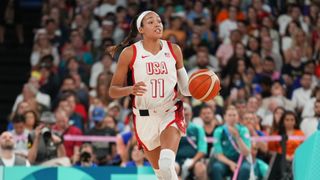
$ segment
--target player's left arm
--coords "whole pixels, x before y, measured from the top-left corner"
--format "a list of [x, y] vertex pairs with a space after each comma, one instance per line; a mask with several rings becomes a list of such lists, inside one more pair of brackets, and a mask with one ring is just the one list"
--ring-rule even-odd
[[172, 46], [174, 53], [176, 57], [176, 65], [178, 80], [178, 86], [180, 91], [182, 95], [187, 96], [191, 96], [190, 92], [189, 91], [188, 84], [189, 78], [187, 74], [186, 70], [184, 67], [183, 61], [183, 57], [182, 52], [179, 46], [175, 44], [172, 44]]

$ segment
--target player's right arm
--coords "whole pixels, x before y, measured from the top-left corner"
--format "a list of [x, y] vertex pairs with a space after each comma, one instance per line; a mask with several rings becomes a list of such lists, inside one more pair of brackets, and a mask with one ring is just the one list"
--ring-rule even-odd
[[119, 98], [130, 95], [130, 94], [138, 96], [142, 96], [146, 91], [145, 87], [146, 87], [145, 83], [141, 82], [137, 82], [132, 86], [124, 86], [126, 83], [127, 74], [128, 72], [130, 63], [133, 56], [133, 47], [131, 46], [126, 48], [125, 48], [120, 55], [119, 58], [116, 70], [114, 74], [112, 79], [111, 84], [109, 91], [109, 95], [113, 98]]

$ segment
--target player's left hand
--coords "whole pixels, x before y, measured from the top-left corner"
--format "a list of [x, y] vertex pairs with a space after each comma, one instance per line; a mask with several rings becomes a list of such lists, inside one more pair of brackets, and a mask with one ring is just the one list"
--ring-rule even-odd
[[140, 96], [145, 95], [143, 94], [147, 91], [146, 86], [146, 84], [144, 82], [140, 81], [140, 82], [135, 83], [132, 88], [132, 93], [130, 93], [136, 96]]

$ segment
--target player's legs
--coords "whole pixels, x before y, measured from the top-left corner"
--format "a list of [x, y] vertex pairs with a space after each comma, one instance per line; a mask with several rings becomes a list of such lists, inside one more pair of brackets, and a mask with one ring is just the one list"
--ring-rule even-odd
[[145, 155], [148, 160], [152, 166], [154, 170], [155, 169], [159, 169], [158, 161], [159, 159], [161, 148], [160, 146], [155, 149], [150, 151], [144, 150]]
[[175, 158], [176, 154], [179, 144], [181, 136], [180, 132], [176, 127], [170, 126], [165, 129], [162, 132], [160, 136], [161, 149], [159, 159], [159, 169], [161, 174], [164, 179], [169, 180], [176, 180], [178, 179], [177, 174], [175, 170]]
[[169, 149], [173, 151], [176, 153], [178, 149], [180, 140], [181, 138], [181, 134], [179, 130], [175, 127], [174, 126], [170, 126], [165, 129], [164, 129], [160, 135], [161, 150], [162, 149]]
[[166, 180], [163, 177], [162, 173], [159, 168], [159, 164], [158, 164], [161, 148], [160, 146], [155, 149], [150, 151], [145, 150], [144, 152], [146, 157], [152, 166], [155, 173], [158, 179], [159, 180]]

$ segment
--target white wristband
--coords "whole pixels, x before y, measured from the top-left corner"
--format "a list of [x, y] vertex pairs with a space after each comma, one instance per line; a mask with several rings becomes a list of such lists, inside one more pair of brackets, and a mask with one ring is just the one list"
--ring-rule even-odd
[[182, 94], [182, 95], [187, 96], [191, 96], [189, 89], [189, 81], [188, 83], [189, 79], [189, 78], [185, 68], [184, 67], [177, 70], [178, 80], [178, 85], [179, 89]]

